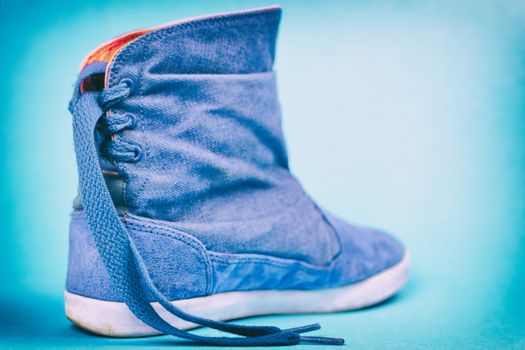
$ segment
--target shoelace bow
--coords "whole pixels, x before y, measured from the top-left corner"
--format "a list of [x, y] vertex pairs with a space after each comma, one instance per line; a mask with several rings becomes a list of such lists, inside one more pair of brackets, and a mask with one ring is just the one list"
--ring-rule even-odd
[[[344, 339], [321, 337], [305, 336], [301, 334], [320, 329], [320, 324], [315, 324], [283, 330], [273, 326], [246, 326], [212, 320], [189, 314], [174, 306], [156, 287], [134, 243], [120, 219], [105, 183], [99, 161], [94, 134], [97, 122], [107, 110], [130, 95], [130, 84], [125, 81], [114, 87], [100, 91], [80, 92], [81, 77], [75, 86], [75, 92], [69, 107], [73, 117], [74, 140], [79, 177], [79, 185], [83, 200], [84, 211], [98, 251], [117, 291], [134, 315], [148, 325], [160, 332], [203, 344], [225, 346], [256, 346], [293, 345], [303, 342], [331, 345], [340, 345], [344, 343]], [[179, 318], [198, 325], [204, 326], [243, 337], [223, 337], [201, 336], [176, 328], [160, 317], [150, 304], [146, 292], [150, 292], [159, 303], [169, 312]]]

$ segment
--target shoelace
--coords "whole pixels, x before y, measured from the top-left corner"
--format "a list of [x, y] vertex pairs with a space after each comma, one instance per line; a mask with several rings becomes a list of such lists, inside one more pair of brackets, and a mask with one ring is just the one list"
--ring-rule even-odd
[[135, 128], [136, 120], [133, 115], [129, 114], [112, 113], [111, 115], [107, 115], [102, 118], [100, 123], [101, 127], [100, 129], [104, 139], [100, 146], [101, 154], [113, 160], [120, 162], [136, 162], [140, 160], [142, 156], [142, 151], [139, 145], [114, 136], [122, 130]]
[[[134, 243], [119, 217], [103, 178], [96, 147], [95, 132], [97, 121], [105, 115], [105, 111], [129, 96], [130, 92], [129, 82], [124, 81], [115, 87], [101, 91], [80, 92], [80, 85], [85, 77], [81, 76], [75, 87], [75, 91], [69, 109], [73, 116], [73, 131], [79, 178], [79, 185], [83, 200], [84, 210], [95, 244], [115, 288], [134, 315], [149, 326], [161, 332], [202, 344], [225, 346], [259, 346], [294, 345], [303, 342], [331, 345], [342, 345], [345, 339], [307, 336], [301, 334], [320, 329], [320, 324], [315, 324], [283, 330], [273, 326], [246, 326], [212, 320], [189, 314], [174, 306], [156, 287]], [[148, 300], [146, 290], [168, 311], [179, 318], [198, 325], [204, 326], [243, 337], [223, 337], [201, 336], [176, 328], [168, 323], [153, 309]]]

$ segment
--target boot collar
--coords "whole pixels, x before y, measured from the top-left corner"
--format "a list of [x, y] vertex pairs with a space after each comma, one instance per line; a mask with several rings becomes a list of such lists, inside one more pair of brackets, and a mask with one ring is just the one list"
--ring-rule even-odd
[[[129, 56], [138, 56], [144, 61], [154, 58], [158, 60], [166, 55], [179, 56], [174, 59], [179, 63], [176, 70], [168, 73], [194, 74], [213, 73], [246, 73], [270, 71], [274, 61], [276, 38], [281, 15], [281, 8], [276, 6], [190, 18], [172, 22], [158, 26], [132, 31], [117, 37], [101, 45], [87, 55], [80, 67], [80, 75], [88, 76], [96, 72], [105, 71], [105, 87], [109, 87], [112, 74], [122, 62], [126, 62]], [[220, 45], [214, 45], [217, 37], [226, 40], [236, 41], [235, 47], [241, 47], [240, 52], [230, 52], [230, 60], [217, 60], [216, 56], [222, 54], [213, 49]], [[188, 41], [188, 31], [193, 31], [193, 37]], [[209, 63], [220, 62], [222, 65], [214, 65]], [[185, 37], [178, 38], [183, 32]], [[224, 32], [217, 36], [217, 31]], [[172, 49], [178, 49], [175, 53]], [[177, 42], [172, 41], [182, 39]], [[198, 41], [198, 45], [193, 44]]]

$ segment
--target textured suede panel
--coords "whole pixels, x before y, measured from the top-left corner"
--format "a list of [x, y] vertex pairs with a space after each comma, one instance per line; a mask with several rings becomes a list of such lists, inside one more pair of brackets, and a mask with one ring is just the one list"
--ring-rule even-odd
[[268, 289], [302, 289], [306, 290], [344, 286], [361, 281], [378, 273], [400, 262], [405, 254], [405, 249], [397, 240], [388, 234], [377, 230], [354, 226], [326, 213], [327, 218], [337, 227], [342, 246], [342, 252], [327, 266], [318, 266], [299, 261], [252, 254], [224, 254], [213, 252], [209, 253], [215, 272], [215, 287], [214, 292], [221, 292], [237, 290]]
[[[278, 290], [291, 289], [301, 289], [306, 290], [344, 286], [363, 280], [399, 262], [404, 254], [404, 247], [388, 234], [379, 231], [354, 226], [327, 214], [327, 218], [338, 228], [343, 248], [340, 254], [330, 264], [323, 266], [309, 264], [302, 261], [259, 254], [231, 254], [209, 251], [196, 239], [190, 235], [166, 223], [138, 217], [126, 217], [124, 222], [148, 267], [153, 281], [167, 297], [173, 300], [189, 298], [214, 293], [232, 291], [274, 289]], [[67, 290], [77, 294], [104, 300], [118, 301], [119, 297], [115, 294], [107, 273], [93, 243], [89, 229], [82, 211], [72, 213], [69, 267], [68, 271]]]
[[71, 216], [69, 232], [69, 250], [68, 265], [66, 283], [66, 290], [73, 293], [84, 296], [104, 300], [119, 301], [120, 297], [111, 283], [110, 279], [102, 260], [93, 240], [88, 224], [82, 212], [76, 210]]
[[[131, 237], [137, 246], [154, 282], [161, 292], [173, 300], [182, 299], [209, 294], [212, 288], [212, 270], [204, 249], [198, 241], [183, 233], [161, 227], [155, 227], [132, 220], [126, 220], [125, 225]], [[66, 289], [73, 293], [102, 300], [119, 301], [120, 297], [116, 294], [96, 247], [83, 212], [75, 211], [71, 216], [69, 260]]]

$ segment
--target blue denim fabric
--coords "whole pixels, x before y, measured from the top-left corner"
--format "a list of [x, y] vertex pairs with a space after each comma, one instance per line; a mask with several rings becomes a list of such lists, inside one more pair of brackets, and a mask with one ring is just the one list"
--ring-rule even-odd
[[126, 180], [126, 194], [127, 212], [134, 215], [174, 222], [188, 226], [206, 246], [220, 251], [246, 253], [270, 253], [285, 258], [295, 258], [318, 264], [328, 263], [340, 250], [335, 232], [289, 171], [280, 125], [273, 73], [235, 74], [205, 74], [183, 75], [171, 74], [152, 74], [133, 83], [135, 94], [115, 108], [116, 113], [131, 113], [138, 118], [137, 128], [123, 133], [121, 138], [139, 145], [144, 152], [140, 162], [123, 164], [121, 171]]
[[[266, 289], [315, 289], [342, 286], [365, 279], [399, 262], [404, 254], [403, 246], [387, 234], [350, 225], [321, 210], [308, 196], [288, 169], [288, 159], [281, 128], [280, 111], [272, 69], [280, 10], [271, 10], [219, 16], [170, 26], [156, 30], [133, 41], [122, 49], [108, 67], [107, 90], [118, 89], [125, 80], [129, 90], [110, 107], [108, 118], [130, 114], [137, 122], [115, 133], [106, 153], [101, 153], [101, 164], [115, 170], [126, 185], [119, 213], [130, 238], [134, 243], [154, 284], [168, 299], [180, 299], [228, 291]], [[95, 298], [116, 301], [122, 298], [113, 285], [92, 237], [92, 227], [85, 221], [83, 210], [72, 215], [69, 265], [67, 291]], [[136, 159], [130, 160], [122, 156], [131, 147], [138, 151]], [[102, 67], [98, 64], [86, 67], [90, 74], [101, 73]], [[74, 109], [75, 118], [82, 118], [81, 110]], [[146, 298], [154, 301], [156, 296], [146, 291]], [[81, 98], [74, 96], [73, 105]], [[79, 143], [85, 143], [81, 134]]]

